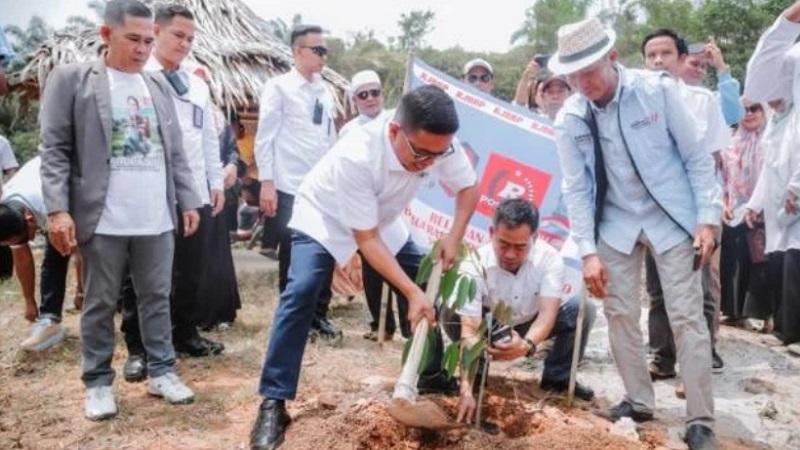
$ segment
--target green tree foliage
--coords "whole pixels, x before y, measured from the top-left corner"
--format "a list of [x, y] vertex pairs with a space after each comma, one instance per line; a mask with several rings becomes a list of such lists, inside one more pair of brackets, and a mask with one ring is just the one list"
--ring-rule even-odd
[[424, 38], [433, 31], [434, 27], [435, 14], [429, 10], [423, 11], [415, 10], [408, 13], [403, 13], [397, 23], [402, 33], [398, 37], [398, 42], [400, 50], [407, 50], [411, 48], [421, 48], [424, 43]]
[[533, 5], [525, 11], [525, 20], [522, 26], [511, 35], [511, 43], [523, 43], [532, 45], [537, 52], [551, 53], [556, 49], [556, 36], [558, 28], [565, 24], [583, 19], [595, 0], [536, 0]]

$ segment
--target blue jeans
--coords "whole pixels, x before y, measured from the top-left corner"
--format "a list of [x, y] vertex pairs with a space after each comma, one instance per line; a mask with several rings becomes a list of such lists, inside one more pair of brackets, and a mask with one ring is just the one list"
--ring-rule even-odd
[[331, 283], [335, 260], [322, 245], [304, 233], [293, 231], [291, 241], [291, 259], [292, 263], [289, 267], [287, 284], [280, 296], [280, 301], [274, 317], [271, 334], [260, 381], [259, 392], [261, 396], [274, 399], [293, 400], [296, 394], [303, 354], [321, 291]]

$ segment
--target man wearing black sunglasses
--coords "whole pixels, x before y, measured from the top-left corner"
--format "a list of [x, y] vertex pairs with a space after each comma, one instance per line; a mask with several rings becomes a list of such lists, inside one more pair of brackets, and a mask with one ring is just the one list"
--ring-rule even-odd
[[343, 126], [338, 135], [342, 137], [352, 130], [373, 120], [384, 112], [384, 99], [382, 91], [382, 84], [379, 76], [374, 70], [364, 70], [355, 74], [352, 78], [350, 86], [350, 91], [352, 94], [352, 99], [355, 105], [359, 115]]
[[[292, 216], [294, 199], [301, 182], [336, 140], [334, 99], [323, 83], [320, 73], [325, 68], [327, 53], [322, 27], [302, 24], [292, 29], [291, 44], [295, 64], [290, 71], [267, 81], [261, 93], [259, 119], [255, 142], [255, 157], [261, 183], [259, 204], [267, 219], [264, 226], [261, 254], [273, 258], [277, 249], [279, 264], [279, 288], [281, 292], [285, 289], [290, 260], [291, 235], [287, 225]], [[336, 330], [325, 317], [331, 297], [330, 289], [326, 288], [321, 294], [319, 305], [320, 310], [313, 324], [314, 335], [329, 341], [338, 342], [341, 338], [341, 332]]]
[[[448, 269], [455, 259], [479, 196], [475, 173], [463, 149], [453, 152], [453, 140], [459, 124], [454, 102], [445, 92], [433, 86], [423, 86], [404, 95], [394, 117], [376, 120], [348, 134], [319, 162], [303, 181], [299, 189], [292, 219], [292, 259], [289, 280], [274, 317], [271, 335], [258, 391], [264, 398], [251, 434], [250, 448], [256, 450], [276, 449], [280, 444], [291, 419], [286, 410], [285, 401], [295, 399], [307, 333], [313, 318], [316, 300], [324, 286], [329, 286], [336, 262], [344, 265], [358, 250], [363, 257], [408, 303], [408, 319], [414, 326], [420, 319], [435, 320], [434, 308], [414, 281], [422, 255], [412, 240], [400, 216], [422, 186], [429, 182], [430, 173], [435, 174], [456, 192], [456, 206], [451, 229], [441, 238], [435, 258]], [[430, 365], [421, 375], [419, 386], [421, 392], [443, 387], [445, 377], [438, 362]]]
[[487, 61], [477, 58], [466, 63], [463, 70], [463, 80], [467, 83], [473, 86], [479, 90], [491, 95], [494, 87], [493, 68]]

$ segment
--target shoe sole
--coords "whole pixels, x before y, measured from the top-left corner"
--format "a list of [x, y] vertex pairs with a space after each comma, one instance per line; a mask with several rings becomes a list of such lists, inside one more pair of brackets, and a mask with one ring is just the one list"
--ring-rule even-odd
[[716, 374], [720, 374], [724, 373], [725, 369], [726, 368], [722, 367], [716, 368], [712, 367], [712, 373]]
[[167, 398], [161, 394], [152, 392], [148, 389], [148, 394], [151, 396], [164, 399], [168, 404], [175, 405], [185, 405], [194, 403], [195, 397], [193, 396], [189, 398], [181, 400], [173, 401]]
[[26, 346], [22, 346], [23, 350], [29, 351], [40, 352], [46, 350], [55, 345], [63, 341], [66, 337], [66, 329], [62, 328], [59, 332], [47, 338], [43, 341], [37, 344], [33, 345]]
[[118, 414], [118, 411], [114, 411], [113, 413], [108, 413], [96, 416], [90, 416], [86, 415], [85, 417], [89, 420], [94, 422], [98, 422], [102, 421], [107, 420], [114, 417]]

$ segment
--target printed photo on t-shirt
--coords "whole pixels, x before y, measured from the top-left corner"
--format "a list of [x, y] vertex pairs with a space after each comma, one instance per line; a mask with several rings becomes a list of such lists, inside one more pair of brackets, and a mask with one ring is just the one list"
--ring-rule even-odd
[[113, 116], [111, 153], [112, 157], [110, 162], [111, 170], [142, 171], [161, 171], [164, 166], [164, 152], [158, 128], [157, 116], [150, 95], [143, 95], [147, 89], [142, 86], [134, 92], [128, 89], [116, 89], [112, 91], [112, 104]]

